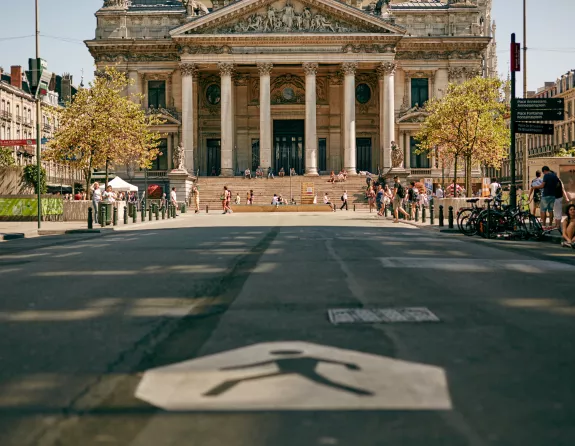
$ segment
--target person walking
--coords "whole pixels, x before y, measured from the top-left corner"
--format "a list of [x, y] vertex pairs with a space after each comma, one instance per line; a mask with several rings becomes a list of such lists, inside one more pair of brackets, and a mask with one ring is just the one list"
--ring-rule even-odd
[[223, 204], [223, 214], [232, 213], [231, 206], [230, 208], [231, 200], [231, 191], [227, 189], [229, 188], [226, 186], [224, 186], [224, 190], [222, 202]]
[[553, 213], [556, 196], [556, 192], [559, 181], [558, 177], [552, 172], [548, 166], [542, 167], [543, 179], [540, 185], [532, 187], [531, 190], [535, 191], [538, 190], [542, 190], [542, 195], [540, 204], [541, 222], [542, 226], [545, 227], [547, 216], [549, 216], [549, 226], [553, 225]]
[[399, 223], [399, 211], [408, 219], [410, 218], [409, 214], [402, 208], [402, 203], [406, 196], [405, 189], [403, 185], [402, 185], [398, 176], [394, 176], [393, 205], [394, 219], [393, 223]]
[[194, 186], [192, 190], [194, 201], [195, 208], [195, 212], [196, 214], [200, 212], [200, 195], [199, 190], [197, 186]]
[[241, 198], [239, 192], [238, 192], [235, 199], [235, 203], [236, 205], [240, 205], [241, 203]]
[[342, 203], [343, 201], [341, 208], [340, 206], [340, 210], [343, 210], [344, 206], [347, 212], [348, 210], [348, 195], [346, 189], [341, 197]]
[[[178, 208], [177, 203], [177, 198], [176, 189], [177, 188], [173, 187], [170, 193], [170, 203], [176, 210], [176, 212]], [[180, 214], [176, 214], [177, 217]]]
[[102, 198], [102, 193], [100, 189], [100, 186], [98, 182], [95, 182], [91, 188], [92, 192], [93, 217], [93, 220], [95, 224], [99, 223], [98, 219], [99, 209], [99, 203], [101, 202]]
[[420, 195], [419, 191], [416, 186], [414, 181], [413, 180], [410, 184], [410, 186], [411, 186], [408, 191], [408, 201], [410, 205], [410, 209], [411, 219], [415, 221], [415, 218], [416, 210], [419, 204], [419, 195]]
[[375, 200], [376, 194], [374, 189], [373, 186], [370, 185], [367, 195], [370, 213], [374, 209], [375, 205]]

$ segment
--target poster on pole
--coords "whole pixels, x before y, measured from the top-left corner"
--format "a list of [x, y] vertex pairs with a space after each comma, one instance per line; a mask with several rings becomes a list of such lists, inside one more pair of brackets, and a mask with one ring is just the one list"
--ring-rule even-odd
[[424, 181], [424, 183], [427, 195], [432, 195], [433, 191], [433, 179], [431, 178], [425, 178]]

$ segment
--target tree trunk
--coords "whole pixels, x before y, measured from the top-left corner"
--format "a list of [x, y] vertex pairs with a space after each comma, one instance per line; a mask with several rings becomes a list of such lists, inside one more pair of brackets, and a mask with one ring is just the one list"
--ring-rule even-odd
[[107, 189], [109, 181], [109, 165], [108, 160], [106, 160], [105, 169], [105, 189]]
[[472, 161], [470, 156], [467, 156], [465, 160], [465, 187], [467, 195], [468, 196], [472, 196], [471, 176], [472, 174], [471, 169], [472, 171]]
[[[458, 157], [456, 154], [454, 162], [454, 181], [453, 179], [454, 189], [456, 186], [457, 181], [458, 165]], [[454, 195], [455, 197], [456, 195], [456, 190], [453, 191]]]

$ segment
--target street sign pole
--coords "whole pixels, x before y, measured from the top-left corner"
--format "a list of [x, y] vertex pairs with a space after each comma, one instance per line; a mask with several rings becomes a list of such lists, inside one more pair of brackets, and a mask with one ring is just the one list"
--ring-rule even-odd
[[[527, 99], [527, 92], [528, 88], [527, 83], [527, 0], [523, 0], [523, 97]], [[523, 156], [523, 189], [524, 191], [528, 190], [529, 186], [528, 169], [529, 161], [528, 136], [526, 133], [523, 140], [524, 141]]]
[[510, 172], [511, 176], [510, 195], [510, 206], [515, 207], [517, 203], [516, 190], [516, 135], [515, 131], [516, 111], [516, 72], [520, 70], [520, 46], [516, 42], [516, 36], [514, 32], [511, 36], [511, 126], [510, 124], [511, 132], [510, 159]]
[[[41, 116], [42, 118], [41, 109], [41, 96], [37, 95], [36, 98], [36, 146], [37, 168], [37, 191], [38, 213], [38, 222], [37, 220], [38, 229], [41, 229], [42, 214], [41, 193], [41, 144], [42, 140], [41, 129]], [[36, 39], [36, 59], [38, 64], [40, 61], [40, 48], [39, 44], [40, 40], [39, 17], [39, 0], [35, 0]]]

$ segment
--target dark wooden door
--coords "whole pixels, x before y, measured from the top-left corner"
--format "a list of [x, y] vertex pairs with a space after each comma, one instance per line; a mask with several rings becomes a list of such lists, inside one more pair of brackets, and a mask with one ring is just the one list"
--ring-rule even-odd
[[207, 139], [207, 176], [214, 175], [220, 175], [221, 167], [221, 139]]
[[274, 173], [277, 174], [282, 167], [287, 175], [289, 175], [290, 169], [294, 167], [296, 174], [303, 174], [305, 170], [305, 149], [304, 145], [305, 139], [305, 127], [304, 120], [274, 120], [274, 136], [273, 161]]
[[372, 165], [372, 142], [371, 138], [356, 138], [356, 167], [358, 171], [371, 171]]

